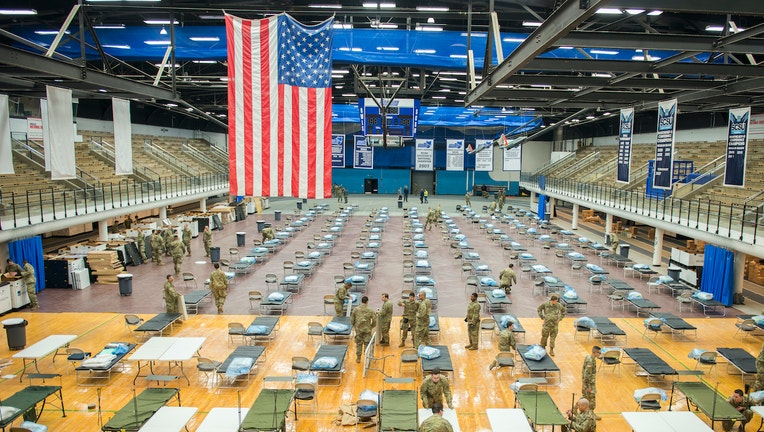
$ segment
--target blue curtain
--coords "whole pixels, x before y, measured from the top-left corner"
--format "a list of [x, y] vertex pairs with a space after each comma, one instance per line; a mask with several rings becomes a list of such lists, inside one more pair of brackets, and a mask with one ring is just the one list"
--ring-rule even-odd
[[544, 195], [539, 195], [538, 197], [538, 201], [537, 214], [539, 218], [540, 219], [544, 220], [545, 219], [546, 207], [546, 196]]
[[36, 292], [42, 291], [45, 287], [45, 280], [43, 252], [41, 237], [38, 236], [15, 241], [8, 243], [10, 258], [16, 263], [23, 267], [23, 260], [27, 260], [35, 269], [36, 285]]
[[701, 284], [701, 291], [713, 294], [713, 298], [723, 303], [728, 307], [732, 305], [732, 299], [734, 291], [734, 281], [733, 277], [734, 265], [734, 255], [731, 251], [712, 245], [706, 245], [704, 253], [704, 263]]

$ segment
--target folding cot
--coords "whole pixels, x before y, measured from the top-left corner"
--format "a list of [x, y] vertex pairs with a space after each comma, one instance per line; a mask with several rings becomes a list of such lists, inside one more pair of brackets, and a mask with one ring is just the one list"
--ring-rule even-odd
[[279, 282], [279, 290], [292, 293], [299, 293], [302, 289], [305, 278], [305, 274], [294, 273], [290, 274], [286, 274]]
[[[350, 317], [346, 316], [335, 316], [324, 328], [324, 335], [327, 340], [331, 340], [332, 342], [343, 343], [348, 343], [351, 337], [352, 329]], [[342, 329], [343, 325], [345, 329]]]
[[599, 243], [595, 242], [596, 243], [587, 243], [582, 246], [591, 249], [595, 252], [605, 252], [611, 250], [608, 247]]
[[[274, 312], [279, 315], [283, 315], [284, 311], [287, 309], [288, 305], [292, 301], [291, 297], [293, 293], [286, 291], [279, 291], [270, 294], [260, 302], [260, 308], [261, 314], [267, 314], [270, 312]], [[273, 295], [280, 292], [280, 297]]]
[[289, 239], [290, 238], [294, 236], [294, 229], [284, 229], [286, 230], [278, 231], [275, 234], [275, 239], [281, 240], [285, 244]]
[[106, 345], [96, 356], [85, 359], [75, 369], [75, 378], [77, 385], [84, 386], [94, 386], [109, 385], [112, 371], [120, 364], [124, 357], [136, 347], [136, 344], [123, 342], [113, 342]]
[[357, 274], [347, 278], [345, 282], [349, 282], [351, 285], [350, 291], [354, 291], [363, 292], [367, 291], [369, 279], [368, 275]]
[[644, 276], [650, 277], [658, 273], [647, 264], [635, 264], [631, 266], [632, 271], [638, 273], [640, 277], [640, 281]]
[[252, 249], [250, 254], [247, 256], [253, 258], [255, 263], [259, 262], [263, 263], [266, 261], [269, 251], [266, 247], [259, 246]]
[[478, 284], [477, 286], [479, 290], [484, 291], [488, 291], [499, 288], [499, 283], [493, 277], [487, 276], [483, 276], [478, 279]]
[[257, 374], [257, 365], [258, 361], [265, 351], [265, 347], [261, 346], [239, 346], [229, 355], [217, 370], [221, 382], [220, 387], [226, 387], [233, 388], [239, 383], [244, 383], [244, 385], [248, 385], [252, 376]]
[[561, 381], [561, 373], [560, 369], [549, 355], [545, 355], [541, 360], [534, 360], [526, 358], [524, 354], [530, 346], [518, 344], [517, 347], [517, 354], [522, 360], [524, 364], [525, 370], [529, 373], [530, 377], [541, 376], [546, 379], [549, 384], [554, 385], [560, 385]]
[[521, 323], [519, 319], [518, 319], [512, 315], [506, 314], [492, 314], [492, 318], [493, 317], [499, 331], [505, 329], [510, 318], [515, 322], [513, 332], [512, 332], [515, 336], [516, 340], [519, 340], [521, 336], [523, 342], [525, 339], [525, 330]]
[[436, 314], [430, 314], [430, 318], [429, 333], [431, 339], [439, 339], [440, 335], [439, 316]]
[[694, 296], [690, 298], [696, 303], [702, 307], [705, 316], [709, 316], [709, 312], [722, 317], [726, 316], [726, 306], [722, 303], [717, 300], [711, 299], [708, 300], [704, 299], [699, 299]]
[[610, 286], [615, 292], [615, 290], [626, 291], [632, 291], [635, 289], [627, 283], [621, 280], [608, 278], [604, 282]]
[[316, 250], [325, 254], [326, 255], [331, 255], [333, 244], [328, 242], [319, 242], [316, 246]]
[[462, 258], [463, 262], [467, 263], [472, 262], [479, 262], [481, 258], [478, 252], [466, 252], [462, 254]]
[[611, 254], [606, 257], [608, 258], [607, 259], [608, 263], [614, 263], [617, 267], [621, 267], [632, 262], [632, 260], [631, 259], [619, 254]]
[[353, 266], [355, 275], [365, 275], [372, 279], [375, 266], [374, 262], [362, 262], [358, 261], [360, 262], [355, 262]]
[[648, 310], [648, 313], [652, 313], [654, 309], [660, 309], [660, 306], [651, 301], [647, 299], [641, 298], [628, 298], [627, 296], [626, 301], [629, 303], [635, 308], [638, 317], [643, 310]]
[[[337, 386], [341, 385], [344, 372], [344, 363], [348, 350], [348, 345], [328, 345], [322, 344], [316, 353], [311, 364], [311, 372], [315, 373], [319, 378], [319, 385], [329, 385], [335, 381]], [[336, 358], [336, 365], [332, 367], [320, 368], [316, 368], [316, 360], [323, 357]]]
[[716, 421], [725, 420], [740, 420], [744, 419], [743, 415], [727, 402], [726, 398], [720, 396], [718, 392], [703, 382], [676, 382], [673, 384], [671, 398], [669, 404], [673, 404], [674, 389], [681, 391], [686, 396], [688, 412], [690, 409], [690, 402], [694, 405], [711, 420], [711, 428], [713, 429]]
[[305, 277], [309, 277], [313, 275], [317, 267], [317, 263], [313, 261], [309, 260], [302, 260], [295, 263], [294, 268], [294, 272]]
[[482, 262], [471, 262], [468, 264], [472, 264], [473, 270], [476, 276], [490, 276], [492, 272], [491, 269], [486, 263]]
[[425, 276], [419, 275], [421, 276], [416, 276], [414, 280], [414, 285], [417, 289], [423, 287], [434, 287], [435, 285], [435, 279], [430, 276]]
[[521, 244], [517, 242], [510, 242], [510, 246], [513, 251], [526, 251], [527, 249]]
[[443, 374], [451, 375], [452, 383], [453, 385], [454, 370], [448, 347], [444, 345], [431, 345], [432, 347], [437, 348], [440, 352], [440, 357], [429, 359], [421, 358], [421, 366], [423, 373], [423, 375], [431, 373], [432, 369], [439, 368]]
[[565, 306], [568, 313], [581, 313], [587, 308], [588, 304], [584, 299], [580, 297], [574, 298], [568, 298], [564, 296], [560, 296], [560, 302]]
[[137, 431], [162, 407], [172, 399], [176, 398], [180, 407], [179, 388], [147, 388], [138, 395], [134, 397], [109, 420], [102, 428], [103, 431]]
[[624, 341], [619, 345], [626, 345], [627, 341], [627, 334], [608, 318], [606, 317], [591, 317], [597, 327], [590, 329], [590, 334], [592, 338], [599, 339], [603, 345], [610, 342], [618, 345], [618, 338], [622, 337]]
[[697, 328], [693, 326], [681, 318], [676, 316], [671, 313], [663, 313], [651, 311], [650, 315], [656, 318], [662, 319], [664, 323], [671, 331], [672, 337], [681, 336], [687, 336], [689, 339], [689, 333], [697, 341]]
[[414, 432], [418, 431], [418, 414], [417, 409], [418, 405], [417, 394], [417, 390], [383, 390], [381, 397], [381, 403], [379, 409], [379, 431]]
[[558, 243], [555, 247], [555, 249], [566, 253], [574, 251], [573, 247], [568, 243]]
[[186, 306], [186, 309], [189, 314], [197, 314], [200, 306], [203, 303], [210, 302], [211, 292], [209, 289], [205, 289], [201, 290], [194, 290], [189, 293], [184, 295], [184, 302]]
[[311, 251], [313, 252], [309, 252], [306, 256], [306, 259], [315, 263], [319, 265], [324, 262], [323, 261], [325, 257], [324, 253], [320, 251]]
[[160, 313], [148, 320], [138, 327], [134, 329], [134, 332], [142, 332], [146, 334], [154, 334], [161, 336], [168, 327], [171, 331], [174, 323], [181, 319], [182, 315], [179, 313]]
[[536, 426], [552, 425], [553, 429], [555, 425], [567, 425], [570, 423], [568, 419], [564, 417], [554, 402], [549, 393], [545, 391], [529, 390], [520, 390], [515, 395], [517, 403], [524, 412], [526, 417], [528, 418], [534, 430]]
[[275, 238], [263, 242], [263, 247], [267, 248], [270, 253], [274, 253], [280, 248], [283, 243], [282, 240], [278, 239], [279, 238]]
[[253, 432], [282, 431], [286, 430], [286, 417], [293, 399], [294, 391], [290, 389], [267, 389], [263, 388], [260, 392], [258, 396], [244, 417], [238, 431], [243, 432]]
[[538, 260], [530, 253], [520, 253], [518, 257], [519, 260], [521, 264], [529, 264], [534, 263]]
[[433, 309], [437, 308], [438, 302], [438, 289], [434, 286], [425, 286], [419, 288], [417, 292], [424, 292], [426, 298], [430, 300]]
[[747, 374], [752, 378], [757, 374], [756, 362], [756, 358], [745, 350], [741, 348], [717, 348], [717, 352], [728, 361], [728, 373], [730, 370], [729, 365], [733, 366], [740, 372], [742, 383], [745, 384]]
[[584, 255], [579, 252], [571, 251], [573, 252], [569, 252], [564, 256], [572, 263], [579, 262], [585, 262], [589, 260], [584, 256]]
[[[667, 289], [671, 290], [671, 295], [675, 297], [684, 291], [689, 290], [693, 290], [695, 289], [681, 282], [673, 281], [661, 281], [661, 286]], [[723, 304], [719, 303], [716, 307]]]
[[552, 274], [552, 272], [549, 268], [544, 265], [540, 264], [536, 264], [531, 266], [531, 270], [534, 278], [539, 276], [550, 275]]
[[[486, 302], [485, 304], [487, 312], [504, 311], [513, 303], [506, 295], [495, 296], [493, 290], [485, 292], [486, 298]], [[504, 294], [502, 289], [502, 294]]]
[[610, 272], [600, 266], [593, 264], [589, 263], [584, 266], [590, 274], [595, 275], [606, 275]]
[[233, 263], [229, 265], [229, 270], [234, 272], [235, 274], [240, 275], [248, 274], [254, 266], [257, 260], [257, 258], [253, 256], [245, 256], [240, 259], [237, 263]]
[[647, 375], [648, 383], [652, 381], [660, 382], [665, 381], [665, 375], [678, 375], [677, 371], [660, 358], [648, 348], [627, 348], [623, 350], [625, 354], [635, 362], [637, 366], [643, 370]]
[[428, 275], [432, 274], [432, 267], [430, 263], [427, 259], [417, 259], [415, 262], [415, 267], [414, 267], [416, 275]]
[[376, 263], [377, 256], [378, 256], [377, 252], [371, 251], [364, 251], [366, 252], [362, 252], [360, 258], [361, 262], [365, 262]]
[[279, 316], [272, 317], [260, 316], [253, 320], [251, 324], [245, 329], [243, 336], [251, 340], [253, 344], [260, 343], [269, 343], [273, 338], [273, 333], [278, 326], [280, 318]]
[[[19, 409], [14, 413], [4, 412], [0, 419], [0, 430], [5, 431], [7, 427], [10, 427], [14, 420], [28, 412], [34, 416], [33, 420], [37, 421], [43, 410], [48, 397], [52, 395], [59, 400], [62, 417], [66, 417], [62, 393], [62, 386], [29, 386], [2, 400], [2, 407], [13, 407]], [[41, 402], [43, 403], [39, 411], [36, 408], [37, 404]]]

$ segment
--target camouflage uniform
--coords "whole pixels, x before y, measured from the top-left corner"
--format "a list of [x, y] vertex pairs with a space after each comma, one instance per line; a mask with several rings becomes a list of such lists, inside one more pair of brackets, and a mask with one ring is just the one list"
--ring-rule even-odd
[[170, 245], [173, 239], [173, 234], [172, 229], [167, 229], [163, 230], [162, 236], [164, 243], [164, 251], [165, 255], [170, 256], [172, 253], [172, 249]]
[[426, 218], [424, 229], [429, 229], [431, 232], [432, 226], [436, 224], [438, 219], [438, 213], [433, 209], [429, 209]]
[[593, 411], [596, 407], [596, 373], [597, 369], [596, 360], [594, 354], [590, 354], [585, 357], [582, 370], [582, 396], [588, 400], [590, 411]]
[[135, 243], [136, 241], [136, 246], [144, 262], [146, 261], [145, 246], [145, 237], [141, 229], [139, 227], [137, 231], [138, 235], [136, 236]]
[[184, 249], [183, 245], [177, 235], [170, 243], [168, 248], [171, 254], [173, 259], [175, 275], [180, 274], [181, 268], [183, 261], [183, 255]]
[[499, 345], [499, 351], [505, 352], [509, 352], [513, 349], [516, 349], [516, 343], [514, 335], [512, 331], [507, 328], [502, 330], [499, 334], [498, 339], [499, 337], [498, 347]]
[[756, 360], [756, 368], [757, 372], [756, 379], [754, 384], [753, 391], [757, 391], [764, 390], [764, 344], [762, 344], [761, 350]]
[[371, 338], [372, 330], [376, 324], [376, 314], [365, 304], [363, 304], [351, 312], [351, 323], [355, 332], [356, 354], [356, 362], [360, 362], [364, 347], [368, 344]]
[[[596, 432], [596, 418], [592, 410], [590, 409], [585, 412], [577, 412], [574, 417], [570, 424], [568, 430], [572, 430], [576, 432]], [[563, 426], [563, 430], [566, 428]]]
[[[399, 347], [403, 347], [410, 330], [412, 334], [412, 340], [415, 340], [416, 319], [419, 303], [415, 300], [411, 301], [407, 300], [402, 300], [398, 302], [398, 306], [402, 306], [404, 309], [400, 326], [401, 332], [401, 341]], [[415, 348], [416, 344], [414, 344]]]
[[217, 307], [218, 313], [222, 313], [224, 304], [226, 299], [229, 282], [224, 272], [218, 268], [211, 273], [209, 286], [215, 300], [215, 303]]
[[184, 248], [188, 256], [191, 256], [191, 249], [190, 242], [191, 244], [192, 233], [187, 224], [183, 229], [182, 234], [182, 240]]
[[433, 414], [432, 416], [423, 421], [419, 427], [419, 432], [453, 432], [453, 428], [449, 421], [445, 419], [439, 414]]
[[132, 218], [128, 215], [124, 222], [124, 228], [127, 229], [131, 229], [133, 222]]
[[[437, 383], [432, 380], [432, 374], [423, 379], [420, 389], [420, 394], [422, 402], [424, 408], [431, 408], [434, 403], [438, 402], [445, 405], [447, 404], [449, 408], [453, 409], [452, 396], [449, 383], [445, 377], [441, 375], [439, 380]], [[445, 396], [445, 404], [443, 399]]]
[[348, 291], [345, 285], [343, 284], [338, 287], [335, 293], [334, 298], [334, 304], [336, 316], [343, 316], [343, 311], [345, 300], [349, 298]]
[[274, 239], [275, 237], [275, 233], [273, 229], [274, 228], [269, 227], [268, 228], [264, 228], [261, 232], [262, 236], [262, 240], [263, 242]]
[[31, 264], [27, 262], [20, 273], [26, 285], [26, 289], [30, 300], [31, 306], [34, 310], [39, 307], [36, 294], [36, 283], [35, 272], [34, 268]]
[[466, 193], [465, 196], [465, 201], [467, 206], [471, 206], [471, 198], [469, 193]]
[[491, 215], [492, 214], [496, 211], [497, 206], [497, 202], [495, 200], [489, 205], [488, 211]]
[[164, 241], [157, 231], [154, 231], [149, 238], [151, 249], [152, 255], [152, 259], [156, 264], [161, 265], [163, 264], [162, 259], [162, 255], [164, 251]]
[[205, 252], [205, 257], [209, 257], [210, 253], [210, 249], [212, 242], [212, 233], [208, 226], [206, 226], [204, 231], [203, 234], [203, 241]]
[[542, 328], [542, 335], [540, 343], [541, 347], [545, 347], [549, 338], [550, 354], [554, 355], [555, 340], [558, 333], [559, 322], [565, 317], [566, 313], [565, 307], [559, 303], [553, 305], [550, 300], [541, 304], [537, 309], [539, 317], [544, 320]]
[[167, 280], [164, 286], [164, 298], [166, 305], [166, 313], [178, 313], [178, 301], [180, 294], [176, 291], [172, 282]]
[[17, 276], [21, 274], [23, 270], [22, 269], [17, 263], [14, 263], [7, 265], [5, 269], [5, 273], [15, 272]]
[[472, 350], [478, 349], [480, 325], [480, 305], [476, 299], [470, 302], [467, 309], [467, 314], [465, 320], [468, 326], [468, 330], [469, 344], [465, 348]]
[[617, 233], [613, 232], [611, 233], [610, 234], [610, 240], [612, 252], [615, 254], [618, 253], [619, 239]]
[[508, 267], [501, 271], [500, 275], [499, 288], [504, 290], [506, 294], [510, 294], [512, 285], [517, 283], [516, 274], [512, 268]]
[[[743, 431], [746, 424], [751, 421], [753, 416], [753, 412], [750, 408], [751, 406], [756, 405], [749, 395], [743, 395], [741, 402], [736, 402], [733, 397], [729, 397], [727, 401], [730, 405], [736, 409], [743, 407], [743, 411], [738, 411], [743, 415], [745, 419], [741, 421], [741, 426], [739, 430]], [[734, 424], [734, 420], [724, 420], [722, 421], [724, 431], [728, 432], [731, 431]]]
[[392, 303], [389, 299], [384, 301], [380, 309], [379, 315], [380, 331], [380, 335], [379, 342], [386, 345], [390, 343], [390, 331], [393, 309]]
[[498, 213], [501, 213], [505, 204], [505, 197], [502, 195], [500, 195], [498, 199], [498, 205], [497, 207]]
[[429, 317], [431, 310], [431, 301], [425, 297], [425, 299], [419, 302], [419, 304], [416, 315], [416, 328], [414, 344], [415, 347], [419, 345], [429, 345], [430, 341], [429, 334]]

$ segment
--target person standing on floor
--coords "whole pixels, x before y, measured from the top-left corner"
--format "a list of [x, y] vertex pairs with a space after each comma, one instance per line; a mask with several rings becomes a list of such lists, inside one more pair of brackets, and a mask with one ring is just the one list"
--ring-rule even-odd
[[412, 336], [412, 340], [414, 343], [414, 347], [416, 347], [415, 339], [416, 323], [416, 317], [419, 304], [417, 303], [415, 294], [411, 291], [408, 296], [408, 300], [402, 300], [398, 302], [398, 306], [404, 307], [400, 326], [401, 332], [401, 341], [398, 347], [404, 347], [407, 336], [410, 330]]
[[470, 207], [471, 205], [471, 199], [470, 194], [468, 191], [465, 195], [465, 198], [466, 206]]
[[468, 326], [468, 330], [469, 344], [464, 348], [468, 350], [478, 350], [479, 346], [480, 314], [480, 305], [477, 301], [477, 293], [471, 293], [470, 302], [467, 309], [467, 314], [464, 320]]
[[164, 298], [166, 306], [166, 313], [179, 313], [178, 301], [181, 295], [176, 291], [173, 283], [174, 279], [173, 275], [169, 274], [166, 277], [166, 281], [164, 285]]
[[19, 265], [14, 262], [9, 258], [8, 258], [6, 262], [5, 272], [3, 273], [15, 273], [16, 276], [20, 276], [22, 271], [22, 269]]
[[610, 233], [610, 244], [613, 255], [618, 253], [619, 239], [618, 234], [614, 231]]
[[210, 249], [212, 242], [212, 233], [210, 229], [209, 225], [206, 225], [204, 229], [203, 236], [203, 241], [205, 252], [205, 257], [209, 257], [210, 255]]
[[225, 273], [220, 268], [219, 263], [214, 263], [214, 270], [211, 274], [209, 287], [215, 300], [215, 304], [219, 315], [223, 313], [223, 308], [229, 288], [229, 282]]
[[164, 251], [166, 256], [171, 256], [172, 254], [172, 249], [170, 245], [174, 237], [173, 234], [173, 230], [170, 228], [166, 228], [168, 229], [163, 230], [163, 235], [164, 246], [165, 250]]
[[334, 296], [334, 304], [336, 316], [342, 316], [344, 311], [344, 306], [345, 302], [349, 297], [349, 290], [353, 285], [349, 282], [345, 282], [338, 286]]
[[423, 195], [424, 201], [424, 203], [428, 203], [429, 193], [427, 189], [424, 189]]
[[182, 231], [182, 240], [184, 248], [187, 254], [187, 256], [191, 256], [191, 243], [192, 233], [188, 224], [189, 223], [186, 223]]
[[133, 220], [130, 215], [127, 215], [127, 216], [124, 222], [124, 228], [127, 230], [131, 229], [133, 222]]
[[764, 342], [761, 347], [760, 352], [757, 357], [756, 362], [756, 369], [757, 371], [753, 389], [753, 391], [759, 391], [764, 390]]
[[389, 296], [386, 292], [381, 295], [382, 304], [379, 310], [380, 334], [379, 344], [383, 346], [389, 346], [390, 342], [390, 330], [393, 311], [392, 303], [389, 299]]
[[137, 235], [135, 239], [136, 245], [136, 247], [138, 250], [143, 262], [145, 262], [147, 258], [146, 256], [145, 249], [145, 237], [141, 228], [137, 228]]
[[404, 185], [403, 192], [403, 196], [404, 202], [407, 202], [408, 200], [409, 190], [408, 185]]
[[163, 265], [162, 256], [164, 252], [164, 241], [162, 237], [157, 230], [154, 230], [150, 236], [149, 239], [152, 255], [152, 260], [158, 265]]
[[423, 379], [420, 389], [420, 395], [422, 402], [424, 408], [432, 408], [433, 405], [437, 403], [443, 404], [445, 398], [445, 402], [451, 410], [453, 409], [452, 396], [449, 383], [447, 379], [441, 375], [440, 369], [436, 367], [431, 372], [431, 374]]
[[20, 274], [23, 278], [23, 280], [26, 285], [26, 290], [30, 301], [31, 307], [33, 310], [39, 307], [36, 294], [36, 283], [35, 270], [33, 266], [25, 259], [22, 261], [23, 265], [23, 269]]
[[423, 204], [425, 202], [424, 199], [425, 194], [424, 189], [421, 189], [419, 195], [420, 200], [420, 204]]
[[184, 247], [177, 234], [175, 234], [168, 248], [172, 256], [174, 267], [175, 275], [179, 275], [182, 268]]
[[361, 300], [361, 305], [353, 310], [351, 314], [351, 324], [355, 332], [356, 354], [356, 363], [360, 363], [364, 348], [370, 341], [373, 329], [376, 324], [376, 314], [368, 306], [368, 296], [363, 296]]
[[499, 288], [504, 290], [508, 296], [511, 292], [512, 285], [517, 282], [516, 274], [513, 269], [514, 265], [513, 263], [509, 263], [507, 268], [501, 271], [500, 276]]
[[429, 329], [430, 315], [432, 308], [431, 301], [426, 297], [426, 293], [424, 291], [420, 291], [418, 295], [419, 301], [416, 317], [416, 337], [414, 343], [415, 348], [420, 345], [430, 345]]
[[552, 294], [549, 301], [545, 302], [538, 306], [537, 311], [538, 315], [544, 322], [542, 328], [542, 335], [540, 345], [546, 349], [547, 341], [549, 339], [550, 350], [549, 351], [550, 356], [555, 356], [554, 352], [555, 342], [559, 327], [559, 322], [566, 316], [566, 308], [559, 303], [559, 294]]
[[[596, 360], [600, 357], [601, 349], [599, 346], [594, 346], [591, 353], [585, 357], [582, 369], [582, 396], [589, 401], [589, 408], [593, 413], [596, 408], [596, 377], [597, 367]], [[600, 420], [599, 416], [594, 414], [596, 419]]]
[[432, 415], [422, 422], [419, 428], [419, 432], [453, 432], [453, 427], [448, 420], [443, 418], [443, 404], [435, 402], [432, 406]]

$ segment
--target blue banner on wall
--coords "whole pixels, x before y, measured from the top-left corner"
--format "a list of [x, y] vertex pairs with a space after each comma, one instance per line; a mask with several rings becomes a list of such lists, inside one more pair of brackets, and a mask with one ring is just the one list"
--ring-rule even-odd
[[360, 136], [355, 136], [354, 155], [354, 160], [353, 167], [360, 169], [373, 169], [373, 147], [369, 146], [366, 137]]
[[620, 128], [617, 167], [617, 182], [628, 183], [630, 180], [630, 168], [633, 128], [634, 108], [623, 108], [620, 112]]
[[345, 135], [332, 135], [332, 167], [345, 167], [345, 162], [344, 160], [345, 156]]
[[677, 106], [677, 98], [672, 100], [659, 102], [658, 109], [658, 116], [655, 165], [655, 170], [653, 174], [653, 187], [659, 189], [671, 189], [672, 185], [673, 151], [675, 138]]
[[728, 140], [727, 147], [724, 186], [744, 187], [747, 155], [747, 146], [749, 133], [750, 107], [733, 109], [729, 110]]

